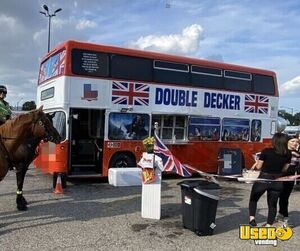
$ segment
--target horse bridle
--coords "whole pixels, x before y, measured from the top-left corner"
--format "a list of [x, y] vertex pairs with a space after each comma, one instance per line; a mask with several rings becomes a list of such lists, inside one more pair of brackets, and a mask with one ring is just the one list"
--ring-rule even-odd
[[54, 137], [50, 135], [49, 130], [45, 127], [47, 126], [45, 126], [47, 122], [45, 120], [49, 118], [46, 117], [44, 118], [38, 118], [34, 123], [32, 131], [34, 132], [35, 129], [37, 125], [43, 128], [44, 128], [45, 134], [46, 135], [42, 138], [45, 140], [47, 140], [47, 141], [52, 139]]
[[47, 114], [44, 119], [45, 120], [41, 119], [40, 122], [42, 127], [43, 126], [45, 130], [45, 136], [42, 138], [46, 141], [51, 141], [55, 138], [52, 135], [51, 130], [45, 126], [46, 124], [46, 120], [45, 122], [46, 118], [49, 122], [51, 122], [50, 120], [47, 116]]

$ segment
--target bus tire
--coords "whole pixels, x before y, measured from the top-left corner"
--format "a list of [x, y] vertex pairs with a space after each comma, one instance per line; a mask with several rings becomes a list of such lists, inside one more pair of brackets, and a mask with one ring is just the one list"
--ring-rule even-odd
[[136, 161], [134, 156], [126, 153], [119, 153], [115, 155], [114, 155], [111, 160], [110, 163], [109, 168], [121, 168], [136, 167]]

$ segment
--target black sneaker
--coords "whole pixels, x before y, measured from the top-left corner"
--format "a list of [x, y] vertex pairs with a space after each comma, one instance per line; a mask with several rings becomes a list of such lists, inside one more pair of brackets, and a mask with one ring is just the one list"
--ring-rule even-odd
[[249, 223], [249, 225], [254, 227], [258, 225], [257, 224], [255, 220], [256, 219], [252, 219]]

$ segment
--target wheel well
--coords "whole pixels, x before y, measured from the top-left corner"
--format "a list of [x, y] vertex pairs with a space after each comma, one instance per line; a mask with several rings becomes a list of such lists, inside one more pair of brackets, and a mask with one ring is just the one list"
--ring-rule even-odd
[[121, 151], [116, 153], [111, 157], [111, 158], [109, 162], [109, 168], [111, 168], [113, 162], [117, 160], [119, 158], [129, 158], [127, 159], [131, 160], [136, 163], [136, 159], [135, 155], [131, 152], [127, 151]]

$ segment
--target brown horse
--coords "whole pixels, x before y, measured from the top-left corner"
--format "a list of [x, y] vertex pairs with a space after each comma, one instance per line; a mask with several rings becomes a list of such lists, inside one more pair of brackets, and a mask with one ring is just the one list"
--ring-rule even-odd
[[31, 137], [24, 143], [19, 146], [16, 151], [12, 154], [13, 164], [16, 169], [17, 192], [16, 199], [17, 209], [21, 211], [27, 210], [27, 202], [23, 195], [23, 187], [25, 176], [29, 166], [32, 162], [38, 155], [36, 151], [38, 145], [39, 145], [42, 139], [44, 142], [48, 141], [58, 144], [61, 140], [60, 135], [53, 125], [52, 120], [55, 114], [49, 115], [51, 114], [46, 114], [48, 120], [45, 120], [46, 135], [43, 137]]
[[39, 109], [20, 115], [14, 119], [8, 121], [0, 127], [0, 181], [5, 177], [9, 169], [11, 169], [14, 165], [14, 154], [20, 146], [21, 144], [26, 142], [30, 138], [34, 137], [39, 138], [44, 138], [47, 134], [55, 129], [52, 124], [49, 120], [46, 115], [42, 110], [42, 106]]

